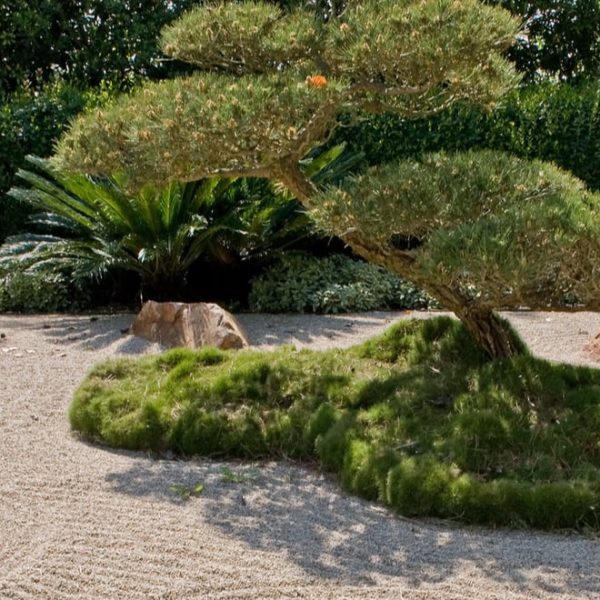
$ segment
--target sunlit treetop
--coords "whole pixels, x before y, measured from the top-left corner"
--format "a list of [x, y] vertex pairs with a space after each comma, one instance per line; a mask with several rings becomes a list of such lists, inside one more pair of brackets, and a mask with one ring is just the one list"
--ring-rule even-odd
[[373, 260], [433, 290], [439, 298], [442, 289], [452, 290], [453, 299], [445, 298], [447, 307], [459, 312], [464, 308], [476, 313], [487, 313], [498, 307], [526, 307], [543, 310], [563, 306], [570, 301], [590, 310], [600, 310], [600, 196], [587, 191], [580, 180], [551, 164], [538, 161], [527, 161], [501, 152], [480, 151], [457, 154], [430, 154], [419, 161], [406, 160], [375, 167], [363, 175], [346, 180], [342, 186], [326, 190], [312, 201], [312, 215], [328, 230], [340, 236]]
[[517, 76], [501, 54], [513, 41], [519, 24], [508, 12], [473, 0], [422, 0], [418, 1], [356, 0], [338, 17], [324, 23], [311, 12], [298, 9], [288, 12], [262, 2], [224, 2], [198, 7], [164, 30], [161, 45], [167, 55], [193, 63], [201, 71], [194, 76], [146, 86], [106, 107], [80, 117], [59, 144], [55, 164], [68, 170], [93, 173], [127, 172], [134, 182], [193, 179], [218, 173], [277, 177], [293, 168], [306, 152], [326, 139], [336, 125], [336, 116], [342, 111], [357, 114], [376, 111], [392, 111], [407, 117], [423, 116], [440, 110], [459, 99], [490, 105], [517, 82]]

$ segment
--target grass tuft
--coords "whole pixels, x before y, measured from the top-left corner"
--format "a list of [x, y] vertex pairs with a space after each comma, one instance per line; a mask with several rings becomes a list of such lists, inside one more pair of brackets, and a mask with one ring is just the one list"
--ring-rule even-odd
[[157, 357], [107, 362], [94, 368], [77, 392], [70, 408], [71, 426], [85, 437], [111, 446], [160, 452], [168, 449], [184, 456], [200, 455], [250, 459], [287, 457], [319, 463], [323, 469], [338, 474], [342, 485], [351, 492], [387, 504], [403, 515], [439, 517], [492, 525], [526, 526], [543, 529], [570, 528], [600, 528], [600, 370], [554, 365], [525, 354], [509, 360], [486, 361], [459, 322], [445, 317], [431, 320], [401, 322], [380, 337], [345, 351], [315, 352], [287, 347], [268, 353], [250, 351], [227, 353], [212, 349], [196, 351], [176, 349]]

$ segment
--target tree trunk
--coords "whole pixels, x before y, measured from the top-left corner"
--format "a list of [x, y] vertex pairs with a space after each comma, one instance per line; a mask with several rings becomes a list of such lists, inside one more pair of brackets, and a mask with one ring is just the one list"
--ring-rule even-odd
[[317, 191], [317, 189], [311, 181], [304, 174], [299, 167], [297, 161], [293, 159], [282, 161], [275, 175], [277, 179], [286, 186], [307, 209], [310, 207], [310, 201]]
[[[520, 351], [520, 347], [511, 330], [492, 310], [470, 306], [469, 299], [463, 297], [461, 293], [451, 287], [432, 284], [423, 280], [415, 273], [414, 256], [409, 252], [390, 247], [372, 246], [355, 233], [350, 233], [342, 236], [355, 253], [413, 282], [421, 287], [440, 302], [443, 307], [453, 311], [472, 335], [479, 346], [492, 359], [516, 356]], [[278, 178], [308, 209], [316, 189], [310, 180], [306, 178], [294, 160], [281, 162]]]
[[491, 311], [481, 312], [468, 311], [458, 308], [453, 310], [457, 316], [473, 336], [476, 342], [492, 359], [507, 358], [514, 356], [520, 353], [520, 349], [517, 341], [509, 326]]

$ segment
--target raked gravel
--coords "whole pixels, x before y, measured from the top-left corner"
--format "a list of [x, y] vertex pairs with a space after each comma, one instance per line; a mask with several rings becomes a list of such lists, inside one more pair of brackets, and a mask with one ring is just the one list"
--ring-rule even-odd
[[[287, 463], [236, 464], [211, 461], [154, 460], [140, 453], [113, 451], [81, 442], [70, 431], [65, 413], [73, 392], [91, 366], [104, 358], [158, 352], [158, 347], [121, 333], [132, 321], [132, 315], [99, 316], [92, 319], [88, 316], [0, 316], [0, 343], [0, 598], [140, 598], [267, 599], [302, 598], [429, 599], [600, 598], [600, 540], [582, 535], [482, 529], [455, 524], [402, 519], [381, 507], [342, 493], [336, 483], [313, 470]], [[245, 315], [238, 317], [255, 345], [267, 348], [286, 343], [319, 348], [348, 346], [380, 332], [394, 320], [423, 313], [371, 313], [336, 317]], [[584, 348], [600, 330], [600, 314], [521, 313], [507, 315], [535, 352], [550, 359], [594, 364]], [[185, 502], [171, 486], [191, 487], [202, 482], [205, 491]], [[225, 466], [240, 476], [241, 482], [227, 482], [222, 471]]]

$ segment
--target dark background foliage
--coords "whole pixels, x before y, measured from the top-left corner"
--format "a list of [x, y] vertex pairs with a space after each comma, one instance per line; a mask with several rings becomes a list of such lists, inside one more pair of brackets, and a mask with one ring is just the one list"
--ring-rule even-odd
[[52, 151], [53, 143], [64, 130], [70, 119], [86, 106], [86, 97], [84, 93], [68, 86], [57, 85], [48, 87], [40, 93], [22, 92], [13, 94], [6, 102], [0, 105], [0, 241], [20, 230], [29, 211], [25, 205], [19, 205], [4, 195], [15, 182], [15, 172], [24, 165], [24, 159], [27, 154], [36, 153], [42, 156], [48, 156]]
[[477, 148], [487, 148], [503, 150], [525, 158], [536, 158], [554, 162], [559, 166], [571, 171], [594, 189], [600, 189], [600, 83], [586, 82], [575, 85], [546, 82], [542, 84], [527, 86], [513, 93], [493, 112], [466, 105], [457, 105], [431, 118], [408, 121], [393, 115], [380, 115], [340, 129], [334, 141], [345, 140], [352, 151], [363, 151], [368, 164], [373, 165], [441, 150], [458, 151]]
[[555, 76], [560, 80], [572, 82], [579, 79], [596, 77], [599, 73], [600, 65], [600, 48], [599, 44], [600, 26], [600, 3], [596, 0], [499, 0], [493, 0], [489, 3], [497, 3], [523, 19], [526, 35], [521, 36], [517, 44], [509, 51], [509, 55], [528, 82], [550, 75]]
[[177, 68], [172, 62], [161, 62], [156, 40], [162, 27], [198, 2], [192, 0], [54, 0], [13, 0], [0, 9], [0, 54], [3, 58], [0, 67], [0, 84], [2, 93], [10, 93], [23, 87], [39, 87], [57, 77], [83, 88], [98, 86], [102, 81], [110, 81], [125, 86], [139, 76], [156, 79], [167, 75]]

